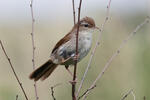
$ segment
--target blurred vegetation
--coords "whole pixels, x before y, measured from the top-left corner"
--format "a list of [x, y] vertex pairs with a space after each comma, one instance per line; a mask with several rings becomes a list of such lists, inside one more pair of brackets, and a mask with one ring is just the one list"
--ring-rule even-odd
[[[121, 51], [121, 53], [113, 61], [110, 66], [111, 66], [106, 72], [100, 81], [98, 81], [97, 86], [88, 96], [87, 100], [119, 100], [128, 90], [133, 89], [137, 100], [141, 100], [145, 95], [147, 99], [150, 98], [150, 87], [149, 89], [150, 80], [149, 76], [150, 66], [150, 31], [149, 25], [146, 25], [131, 39]], [[30, 100], [34, 100], [34, 94], [33, 81], [29, 80], [28, 76], [32, 71], [32, 48], [30, 32], [31, 32], [31, 20], [19, 20], [7, 20], [3, 21], [0, 25], [0, 39], [2, 40], [7, 52], [24, 87]], [[96, 55], [93, 60], [92, 65], [89, 71], [87, 76], [81, 93], [87, 89], [101, 70], [105, 64], [111, 56], [119, 46], [123, 39], [126, 38], [131, 31], [146, 18], [147, 14], [143, 12], [137, 12], [132, 14], [126, 15], [120, 15], [115, 13], [111, 13], [111, 18], [108, 22], [106, 26], [102, 35], [101, 45], [97, 48]], [[56, 19], [53, 21], [50, 19], [46, 21], [37, 19], [35, 27], [35, 37], [36, 53], [35, 62], [37, 67], [46, 61], [49, 57], [52, 49], [56, 42], [66, 34], [71, 28], [73, 24], [72, 19], [73, 18], [68, 17]], [[52, 99], [51, 94], [50, 87], [58, 83], [62, 83], [63, 84], [55, 88], [55, 97], [59, 100], [70, 100], [71, 96], [71, 86], [68, 81], [72, 79], [68, 73], [63, 66], [59, 66], [53, 74], [46, 80], [42, 82], [41, 81], [37, 82], [38, 86], [38, 93], [41, 100], [47, 100]], [[0, 100], [10, 100], [15, 99], [16, 95], [19, 95], [19, 100], [25, 100], [21, 90], [16, 81], [8, 63], [1, 49], [0, 50]], [[80, 81], [86, 67], [90, 54], [78, 64], [78, 81]], [[94, 19], [98, 27], [103, 23], [105, 14], [103, 12], [100, 16], [97, 12], [99, 11], [94, 11], [89, 14], [91, 17], [95, 16]], [[96, 39], [98, 35], [98, 31], [94, 32], [93, 45], [94, 46]], [[129, 96], [126, 100], [133, 100], [133, 96]], [[73, 66], [69, 69], [73, 70]]]

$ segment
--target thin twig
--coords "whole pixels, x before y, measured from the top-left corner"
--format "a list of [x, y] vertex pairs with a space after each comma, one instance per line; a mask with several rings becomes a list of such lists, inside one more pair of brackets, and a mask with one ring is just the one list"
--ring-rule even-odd
[[136, 99], [135, 95], [133, 91], [131, 91], [132, 97], [133, 95], [133, 100], [137, 100]]
[[74, 0], [72, 0], [73, 12], [73, 16], [74, 26], [76, 22], [75, 12], [75, 9]]
[[18, 95], [16, 95], [16, 100], [18, 100]]
[[146, 100], [146, 96], [145, 97], [144, 95], [143, 100]]
[[0, 39], [0, 43], [3, 51], [9, 63], [15, 77], [24, 95], [26, 99], [27, 100], [28, 100], [28, 98], [24, 89], [21, 82], [20, 81], [18, 77], [12, 64], [10, 59], [7, 54], [5, 50], [1, 40]]
[[57, 100], [56, 99], [54, 95], [54, 88], [62, 84], [60, 83], [58, 84], [57, 84], [51, 87], [51, 93], [53, 100]]
[[106, 16], [103, 24], [102, 24], [100, 32], [97, 40], [94, 48], [91, 53], [90, 60], [89, 58], [88, 64], [85, 71], [81, 81], [78, 89], [77, 96], [78, 97], [80, 91], [83, 85], [83, 83], [87, 74], [88, 71], [91, 65], [91, 63], [92, 61], [97, 48], [99, 46], [101, 38], [101, 35], [104, 29], [104, 27], [109, 18], [110, 7], [111, 1], [112, 0], [109, 0], [109, 2], [107, 6]]
[[130, 93], [131, 95], [131, 93], [133, 89], [129, 90], [121, 99], [121, 100], [125, 100], [128, 96]]
[[57, 100], [56, 99], [54, 95], [54, 87], [51, 87], [51, 93], [53, 100]]
[[79, 100], [89, 91], [95, 88], [96, 86], [95, 84], [95, 86], [91, 88], [86, 90], [78, 99]]
[[[96, 84], [96, 83], [104, 74], [107, 68], [108, 70], [109, 67], [111, 66], [109, 66], [114, 59], [120, 52], [120, 51], [125, 44], [136, 34], [138, 30], [142, 28], [145, 24], [149, 22], [150, 18], [149, 17], [145, 19], [141, 24], [137, 25], [137, 27], [128, 35], [126, 39], [124, 39], [122, 43], [116, 51], [107, 62], [104, 67], [103, 69], [96, 78], [94, 82], [92, 84], [89, 89], [93, 88]], [[89, 90], [84, 97], [90, 92]]]
[[34, 62], [35, 56], [35, 50], [34, 37], [34, 25], [35, 21], [33, 11], [33, 0], [31, 0], [30, 6], [31, 10], [32, 24], [32, 32], [31, 33], [32, 43], [33, 53], [32, 51], [33, 55], [32, 61], [33, 63], [33, 69], [35, 69], [35, 60]]
[[125, 100], [128, 96], [128, 95], [132, 94], [134, 99], [132, 100], [135, 100], [135, 94], [133, 93], [133, 89], [129, 90], [121, 99], [121, 100]]
[[78, 51], [78, 40], [79, 28], [80, 20], [80, 16], [81, 8], [82, 0], [80, 0], [78, 11], [78, 21], [77, 26], [78, 24], [77, 28], [76, 39], [76, 54], [75, 59], [74, 70], [73, 77], [72, 90], [72, 100], [77, 100], [76, 95], [76, 83], [75, 80], [76, 82], [76, 77], [77, 65], [77, 61], [78, 57], [77, 59]]
[[[31, 31], [32, 44], [33, 51], [31, 52], [33, 53], [32, 58], [33, 70], [35, 70], [35, 48], [36, 50], [34, 39], [34, 24], [35, 22], [33, 8], [33, 0], [31, 0], [30, 6], [31, 10], [32, 24], [32, 33]], [[36, 100], [38, 100], [39, 99], [37, 91], [37, 86], [35, 81], [34, 83], [35, 94]]]

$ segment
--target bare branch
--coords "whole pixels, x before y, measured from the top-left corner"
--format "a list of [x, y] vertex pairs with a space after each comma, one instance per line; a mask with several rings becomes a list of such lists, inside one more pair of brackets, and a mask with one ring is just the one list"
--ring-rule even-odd
[[112, 0], [109, 0], [109, 2], [107, 6], [106, 16], [104, 22], [101, 27], [101, 30], [99, 30], [100, 32], [97, 40], [94, 48], [92, 51], [90, 58], [88, 62], [88, 64], [85, 71], [81, 81], [78, 89], [77, 96], [78, 97], [80, 91], [83, 85], [83, 83], [85, 79], [87, 73], [91, 65], [91, 63], [97, 48], [99, 46], [101, 38], [101, 35], [104, 29], [104, 27], [107, 22], [109, 18], [110, 7], [111, 1]]
[[121, 99], [121, 100], [125, 100], [128, 96], [128, 95], [132, 94], [134, 99], [135, 100], [135, 94], [133, 93], [133, 89], [129, 90]]
[[128, 96], [130, 93], [131, 95], [131, 93], [133, 89], [130, 90], [123, 96], [121, 100], [125, 100]]
[[76, 22], [75, 10], [75, 7], [74, 0], [72, 0], [73, 12], [73, 16], [74, 26]]
[[56, 99], [54, 95], [54, 87], [51, 87], [51, 93], [53, 100], [57, 100]]
[[79, 100], [85, 95], [86, 95], [87, 92], [95, 88], [96, 86], [95, 84], [95, 86], [91, 88], [86, 90], [78, 99]]
[[58, 84], [57, 84], [51, 87], [51, 93], [53, 100], [57, 100], [56, 99], [54, 95], [54, 88], [62, 84], [60, 83]]
[[77, 26], [78, 24], [77, 28], [76, 39], [76, 54], [75, 59], [74, 70], [72, 84], [72, 100], [77, 100], [76, 95], [76, 83], [75, 80], [76, 82], [76, 77], [77, 65], [77, 61], [78, 57], [77, 59], [78, 51], [78, 40], [79, 28], [80, 18], [80, 14], [81, 8], [82, 0], [80, 0], [78, 11], [78, 22]]
[[27, 100], [29, 100], [23, 87], [21, 82], [20, 81], [18, 77], [12, 64], [10, 59], [7, 54], [5, 50], [1, 40], [0, 39], [0, 44], [5, 55], [9, 63], [15, 77], [24, 95], [26, 99]]
[[35, 60], [34, 62], [35, 56], [35, 47], [36, 49], [34, 42], [34, 23], [35, 23], [33, 11], [33, 0], [31, 0], [30, 6], [31, 10], [32, 22], [32, 33], [31, 31], [32, 44], [33, 52], [32, 50], [33, 55], [32, 58], [33, 56], [32, 60], [33, 66], [33, 71], [35, 68]]
[[134, 99], [132, 100], [136, 100], [136, 99], [135, 95], [133, 91], [131, 91], [131, 95], [132, 94]]
[[146, 100], [146, 96], [145, 97], [144, 95], [143, 100]]
[[16, 100], [18, 100], [18, 95], [16, 95]]
[[[150, 18], [149, 17], [145, 19], [141, 24], [137, 25], [137, 27], [128, 35], [126, 39], [124, 39], [122, 43], [116, 51], [111, 57], [105, 65], [103, 69], [99, 74], [95, 80], [92, 84], [89, 89], [90, 89], [95, 86], [97, 81], [103, 76], [106, 70], [107, 69], [111, 66], [109, 66], [111, 63], [116, 57], [120, 52], [120, 51], [125, 44], [136, 34], [138, 30], [142, 28], [143, 26], [149, 22]], [[89, 90], [84, 97], [90, 92]]]
[[[35, 22], [33, 8], [33, 0], [31, 0], [30, 6], [31, 10], [32, 24], [32, 33], [31, 31], [32, 44], [33, 51], [31, 52], [33, 53], [32, 58], [32, 65], [33, 63], [32, 67], [33, 65], [33, 70], [35, 70], [35, 48], [36, 50], [34, 39], [34, 24]], [[37, 86], [35, 81], [34, 83], [35, 94], [36, 100], [38, 100], [39, 99], [37, 91]]]

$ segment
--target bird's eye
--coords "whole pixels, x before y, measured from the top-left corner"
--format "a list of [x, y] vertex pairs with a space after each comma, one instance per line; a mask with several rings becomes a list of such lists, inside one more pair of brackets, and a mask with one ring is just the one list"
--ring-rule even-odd
[[86, 24], [85, 23], [84, 27], [88, 27], [90, 25]]

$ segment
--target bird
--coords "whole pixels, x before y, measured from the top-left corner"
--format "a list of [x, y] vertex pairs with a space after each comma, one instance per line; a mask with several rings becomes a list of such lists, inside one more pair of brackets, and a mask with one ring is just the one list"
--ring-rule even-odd
[[36, 69], [31, 73], [29, 77], [31, 80], [38, 81], [40, 78], [40, 80], [44, 80], [49, 77], [54, 70], [59, 66], [57, 65], [64, 65], [66, 69], [70, 72], [68, 69], [70, 65], [74, 65], [75, 63], [76, 51], [76, 35], [78, 26], [79, 24], [78, 43], [78, 49], [77, 62], [80, 62], [89, 52], [91, 48], [92, 42], [92, 35], [95, 29], [98, 29], [98, 27], [96, 27], [95, 22], [93, 19], [94, 18], [88, 17], [87, 16], [83, 18], [78, 22], [76, 23], [68, 34], [67, 34], [61, 39], [57, 42], [52, 51], [49, 59], [42, 65]]

